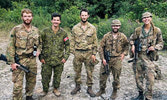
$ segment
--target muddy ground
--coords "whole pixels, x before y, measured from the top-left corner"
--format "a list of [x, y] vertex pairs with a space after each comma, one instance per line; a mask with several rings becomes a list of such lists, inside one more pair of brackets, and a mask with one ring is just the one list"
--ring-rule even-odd
[[[110, 96], [112, 92], [112, 83], [113, 79], [110, 73], [110, 76], [108, 79], [107, 84], [106, 93], [101, 96], [103, 97], [97, 97], [93, 98], [89, 96], [86, 92], [87, 88], [86, 83], [86, 74], [85, 69], [83, 64], [82, 76], [82, 80], [83, 84], [81, 86], [81, 91], [75, 95], [73, 96], [70, 94], [71, 90], [75, 87], [74, 78], [75, 75], [74, 72], [72, 63], [74, 56], [71, 54], [68, 60], [65, 64], [61, 79], [62, 79], [61, 84], [59, 90], [60, 90], [62, 95], [60, 97], [56, 97], [52, 92], [53, 88], [51, 82], [49, 92], [46, 97], [41, 98], [40, 95], [41, 90], [42, 92], [41, 76], [40, 74], [41, 68], [40, 66], [41, 64], [37, 58], [38, 65], [38, 69], [37, 78], [36, 88], [34, 89], [34, 93], [33, 98], [36, 100], [107, 100]], [[132, 69], [131, 64], [127, 63], [127, 60], [129, 60], [129, 57], [126, 57], [123, 62], [123, 66], [121, 76], [121, 87], [119, 91], [118, 92], [118, 96], [116, 100], [133, 100], [138, 94], [134, 78], [134, 75]], [[162, 51], [164, 52], [160, 52], [160, 57], [159, 61], [156, 62], [159, 66], [162, 71], [163, 79], [164, 80], [156, 80], [155, 82], [153, 96], [153, 100], [167, 100], [167, 56], [166, 51]], [[11, 78], [12, 73], [10, 71], [10, 66], [5, 64], [4, 62], [0, 61], [0, 100], [12, 100], [12, 94], [13, 84], [11, 80], [12, 76]], [[100, 63], [95, 66], [95, 68], [93, 74], [93, 79], [94, 83], [93, 88], [94, 92], [97, 92], [99, 89], [99, 75]], [[8, 41], [8, 39], [4, 37], [0, 37], [0, 53], [5, 53]], [[25, 100], [25, 90], [23, 90], [24, 100]], [[98, 60], [100, 60], [98, 54], [97, 56]]]

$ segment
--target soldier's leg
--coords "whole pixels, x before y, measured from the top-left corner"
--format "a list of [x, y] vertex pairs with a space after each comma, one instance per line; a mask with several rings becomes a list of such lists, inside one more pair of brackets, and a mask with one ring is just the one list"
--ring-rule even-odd
[[52, 71], [52, 66], [46, 64], [42, 64], [42, 68], [41, 73], [42, 79], [43, 91], [47, 93], [49, 88], [49, 84], [51, 79]]
[[82, 62], [82, 55], [80, 53], [82, 52], [76, 51], [75, 54], [73, 62], [73, 65], [75, 73], [75, 79], [76, 87], [71, 91], [71, 95], [73, 95], [77, 93], [81, 88], [80, 86], [81, 82], [81, 76]]
[[[101, 94], [105, 93], [106, 83], [108, 76], [106, 73], [103, 74], [104, 71], [105, 73], [104, 65], [102, 63], [100, 70], [100, 76], [99, 83], [100, 89], [96, 94], [96, 96], [100, 96]], [[109, 74], [111, 70], [110, 69], [109, 67]]]
[[53, 70], [54, 68], [53, 82], [54, 89], [53, 92], [56, 96], [60, 96], [61, 94], [58, 89], [60, 85], [61, 77], [62, 72], [63, 70], [64, 64], [61, 64], [54, 66]]
[[87, 92], [91, 97], [95, 97], [96, 96], [92, 89], [93, 81], [93, 74], [92, 76], [94, 69], [94, 63], [90, 60], [92, 60], [91, 57], [91, 53], [87, 52], [88, 53], [84, 53], [86, 54], [84, 55], [86, 60], [84, 62], [86, 70], [87, 76], [87, 82], [86, 83], [88, 87]]
[[114, 62], [116, 63], [112, 66], [111, 70], [113, 75], [114, 82], [113, 80], [112, 86], [113, 84], [113, 91], [111, 97], [111, 99], [115, 99], [117, 96], [117, 91], [120, 87], [120, 78], [122, 66], [122, 63], [120, 59], [116, 59], [118, 60]]
[[60, 65], [56, 65], [53, 69], [54, 69], [53, 82], [54, 89], [55, 87], [56, 89], [59, 88], [60, 85], [62, 72], [63, 72], [64, 64], [58, 64]]
[[146, 67], [146, 72], [145, 70], [146, 74], [146, 90], [145, 95], [146, 99], [150, 100], [151, 99], [152, 99], [153, 88], [154, 82], [154, 73], [155, 75], [154, 71], [154, 67], [155, 67], [153, 63], [150, 61], [148, 61], [148, 62], [145, 67]]
[[144, 91], [143, 81], [144, 77], [144, 72], [142, 62], [141, 60], [138, 60], [136, 64], [133, 63], [133, 69], [135, 77], [136, 83], [138, 90], [139, 94], [137, 98], [135, 99], [137, 100], [141, 100], [139, 99], [143, 100], [144, 98], [144, 93], [143, 95]]
[[118, 89], [120, 88], [120, 78], [122, 66], [122, 64], [121, 60], [117, 60], [114, 65], [113, 65], [111, 69], [113, 76], [114, 81], [113, 81], [112, 85], [113, 83], [113, 88]]
[[81, 76], [82, 62], [82, 58], [80, 54], [76, 52], [73, 62], [73, 65], [75, 73], [75, 80], [76, 84], [81, 84]]
[[[32, 96], [33, 95], [33, 91], [35, 87], [36, 83], [36, 75], [35, 75], [31, 73], [26, 73], [26, 77], [25, 75], [26, 81], [26, 96]], [[37, 69], [36, 58], [32, 58], [34, 59], [28, 59], [31, 61], [27, 62], [26, 67], [28, 67], [30, 71], [31, 71], [35, 73], [37, 73]]]
[[87, 86], [92, 86], [93, 84], [93, 78], [92, 74], [94, 69], [94, 65], [90, 64], [90, 62], [89, 62], [91, 59], [89, 61], [85, 62], [85, 66], [87, 75], [87, 84], [86, 82]]
[[13, 100], [22, 100], [23, 98], [22, 94], [23, 84], [24, 75], [24, 71], [23, 71], [19, 69], [15, 70], [14, 70], [12, 74], [12, 80], [14, 85], [13, 88]]
[[142, 91], [143, 93], [144, 89], [143, 85], [144, 75], [144, 71], [143, 67], [142, 62], [140, 59], [139, 62], [138, 60], [136, 64], [133, 63], [133, 69], [135, 77], [136, 84], [138, 89], [138, 91]]
[[160, 80], [162, 79], [162, 76], [161, 71], [159, 67], [159, 66], [154, 63], [155, 67], [155, 71], [156, 75], [155, 74], [155, 79]]

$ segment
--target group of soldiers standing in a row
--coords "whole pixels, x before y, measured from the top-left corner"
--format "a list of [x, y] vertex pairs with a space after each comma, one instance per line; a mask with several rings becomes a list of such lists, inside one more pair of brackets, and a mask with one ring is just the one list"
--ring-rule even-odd
[[[59, 26], [61, 22], [61, 15], [54, 13], [51, 16], [51, 20], [52, 26], [44, 29], [40, 32], [37, 28], [31, 25], [31, 22], [33, 18], [33, 12], [29, 9], [23, 9], [21, 12], [21, 16], [23, 23], [19, 25], [14, 27], [11, 31], [10, 36], [10, 42], [8, 46], [6, 56], [7, 54], [8, 63], [11, 64], [12, 69], [14, 70], [12, 76], [12, 80], [14, 84], [13, 91], [13, 100], [22, 100], [23, 79], [25, 74], [26, 82], [26, 100], [32, 100], [33, 90], [35, 88], [36, 80], [36, 76], [31, 73], [23, 73], [25, 72], [17, 68], [18, 64], [15, 62], [14, 58], [17, 54], [20, 60], [19, 62], [29, 68], [33, 72], [37, 73], [37, 68], [36, 57], [38, 57], [42, 64], [41, 70], [43, 90], [42, 95], [43, 96], [47, 95], [49, 87], [49, 83], [51, 80], [52, 72], [53, 70], [53, 85], [54, 89], [53, 92], [56, 96], [60, 96], [61, 94], [58, 89], [60, 84], [64, 64], [67, 60], [71, 52], [74, 56], [73, 65], [75, 73], [75, 79], [76, 87], [71, 91], [71, 95], [75, 95], [81, 88], [80, 86], [81, 82], [81, 75], [82, 63], [84, 63], [86, 69], [87, 77], [87, 81], [86, 83], [88, 87], [87, 92], [91, 97], [99, 96], [105, 93], [106, 83], [107, 77], [108, 79], [108, 74], [102, 74], [105, 70], [105, 66], [108, 65], [109, 67], [108, 72], [112, 72], [113, 78], [112, 87], [113, 85], [113, 91], [111, 95], [111, 99], [115, 99], [117, 96], [117, 92], [120, 87], [120, 77], [122, 66], [122, 61], [128, 53], [130, 43], [130, 52], [135, 56], [137, 56], [137, 60], [133, 62], [133, 68], [139, 95], [137, 98], [139, 100], [151, 100], [152, 96], [154, 80], [155, 72], [155, 66], [156, 66], [151, 58], [148, 54], [148, 52], [155, 52], [163, 48], [163, 41], [162, 37], [161, 30], [153, 25], [152, 20], [152, 14], [148, 12], [143, 13], [142, 18], [144, 25], [135, 29], [135, 32], [131, 36], [129, 42], [125, 34], [118, 32], [121, 26], [121, 22], [116, 19], [112, 21], [111, 26], [112, 30], [106, 34], [105, 34], [100, 43], [99, 52], [100, 57], [102, 61], [100, 72], [100, 90], [96, 93], [93, 92], [92, 87], [93, 84], [92, 79], [92, 74], [94, 67], [98, 62], [96, 58], [98, 44], [97, 41], [96, 28], [86, 20], [90, 17], [87, 9], [81, 9], [80, 14], [81, 22], [74, 26], [72, 30], [70, 42], [66, 32]], [[136, 55], [136, 46], [135, 42], [138, 38], [140, 42], [140, 49]], [[105, 60], [104, 54], [106, 51], [109, 52], [109, 61]], [[144, 77], [146, 80], [146, 89], [143, 87], [145, 86], [143, 81]], [[37, 51], [33, 54], [35, 45], [37, 47]]]

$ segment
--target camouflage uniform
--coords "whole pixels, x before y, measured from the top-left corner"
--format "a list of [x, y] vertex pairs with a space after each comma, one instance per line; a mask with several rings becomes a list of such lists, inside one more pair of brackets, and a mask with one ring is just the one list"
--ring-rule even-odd
[[[33, 72], [37, 73], [37, 68], [36, 57], [33, 56], [33, 52], [34, 50], [33, 48], [35, 44], [37, 46], [39, 50], [41, 49], [39, 32], [37, 28], [33, 26], [31, 26], [31, 30], [32, 29], [30, 32], [26, 31], [26, 30], [23, 24], [21, 24], [13, 28], [11, 32], [10, 43], [8, 46], [7, 51], [7, 55], [8, 63], [11, 64], [15, 63], [14, 58], [16, 54], [17, 54], [20, 60], [19, 62], [23, 65], [27, 67]], [[35, 89], [36, 80], [36, 76], [31, 73], [25, 73], [24, 72], [23, 70], [17, 69], [18, 70], [14, 70], [12, 74], [12, 80], [14, 84], [13, 93], [13, 100], [22, 100], [22, 95], [23, 83], [24, 73], [26, 78], [26, 95], [28, 96], [32, 96], [33, 92], [34, 87]]]
[[63, 70], [64, 64], [61, 62], [63, 58], [66, 60], [68, 59], [69, 55], [70, 45], [68, 37], [66, 32], [61, 28], [56, 32], [56, 35], [53, 31], [51, 27], [47, 27], [49, 28], [45, 28], [41, 33], [42, 43], [42, 51], [40, 56], [40, 60], [43, 59], [44, 59], [46, 63], [44, 64], [42, 64], [42, 72], [41, 70], [42, 80], [43, 90], [44, 92], [48, 92], [50, 80], [51, 80], [52, 70], [52, 68], [54, 72], [53, 79], [53, 87], [57, 89], [59, 87], [61, 79], [61, 75]]
[[[99, 50], [100, 58], [103, 59], [104, 59], [104, 47], [106, 52], [107, 51], [110, 52], [110, 56], [111, 58], [109, 62], [109, 74], [112, 71], [114, 82], [113, 80], [112, 86], [113, 84], [113, 89], [119, 89], [120, 87], [120, 76], [122, 67], [121, 54], [127, 55], [128, 51], [128, 42], [127, 38], [123, 33], [119, 32], [116, 34], [118, 34], [116, 39], [114, 39], [112, 34], [113, 34], [112, 32], [108, 32], [108, 33], [104, 35], [103, 39], [101, 41]], [[106, 87], [106, 82], [108, 75], [106, 74], [101, 74], [105, 71], [104, 69], [104, 65], [102, 64], [103, 67], [101, 67], [100, 72], [100, 90], [103, 90], [104, 91]]]
[[[154, 78], [155, 72], [154, 73], [155, 67], [155, 65], [150, 58], [148, 54], [147, 49], [151, 46], [153, 46], [157, 52], [157, 50], [161, 50], [163, 47], [163, 43], [162, 34], [160, 29], [152, 25], [147, 35], [144, 30], [144, 25], [141, 27], [136, 28], [134, 34], [131, 35], [130, 40], [130, 44], [133, 45], [135, 40], [139, 37], [139, 38], [141, 45], [141, 50], [138, 55], [137, 63], [135, 64], [133, 64], [133, 68], [135, 75], [136, 82], [138, 89], [139, 93], [142, 92], [144, 93], [145, 92], [145, 96], [147, 99], [151, 99], [152, 98], [153, 86], [154, 82]], [[143, 84], [143, 79], [146, 78], [146, 87], [147, 89], [145, 90]], [[157, 55], [153, 56], [156, 57], [156, 56]]]
[[73, 62], [74, 70], [76, 75], [75, 76], [75, 80], [76, 84], [81, 84], [81, 75], [82, 63], [84, 63], [86, 68], [87, 76], [87, 86], [92, 86], [93, 82], [92, 81], [92, 73], [94, 69], [94, 63], [92, 61], [91, 57], [92, 55], [96, 55], [97, 51], [97, 42], [96, 29], [93, 25], [88, 22], [87, 23], [86, 25], [87, 27], [85, 31], [81, 28], [81, 23], [79, 23], [73, 27], [71, 37], [71, 53], [75, 54], [74, 55], [74, 59]]

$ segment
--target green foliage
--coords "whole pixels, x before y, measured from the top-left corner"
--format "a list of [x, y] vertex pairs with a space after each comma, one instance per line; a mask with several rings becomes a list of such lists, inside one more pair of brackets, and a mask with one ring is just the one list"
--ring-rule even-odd
[[[103, 36], [103, 35], [110, 31], [111, 31], [111, 23], [112, 19], [118, 18], [121, 21], [122, 25], [120, 29], [120, 31], [124, 33], [129, 37], [136, 27], [140, 25], [141, 17], [143, 12], [149, 11], [154, 14], [153, 20], [156, 26], [160, 28], [162, 30], [163, 36], [165, 43], [166, 48], [167, 46], [167, 21], [166, 17], [167, 13], [167, 4], [166, 0], [112, 0], [1, 0], [0, 3], [0, 29], [9, 30], [14, 24], [9, 25], [12, 23], [18, 24], [22, 22], [21, 17], [21, 10], [24, 8], [30, 8], [33, 12], [34, 16], [33, 17], [33, 25], [34, 25], [40, 29], [42, 29], [51, 25], [50, 21], [51, 21], [50, 15], [54, 12], [56, 12], [62, 15], [61, 26], [66, 28], [69, 30], [80, 21], [80, 17], [79, 14], [81, 9], [86, 8], [89, 10], [90, 18], [87, 20], [98, 28], [98, 30], [97, 35], [100, 40]], [[4, 26], [8, 26], [7, 28]]]
[[167, 19], [163, 18], [160, 18], [156, 16], [153, 16], [153, 21], [154, 25], [160, 28], [161, 30], [164, 41], [164, 45], [166, 49], [167, 47]]
[[98, 29], [97, 34], [97, 36], [100, 40], [103, 36], [103, 35], [110, 31], [111, 31], [111, 23], [112, 19], [110, 19], [106, 21], [102, 21], [98, 24], [98, 28], [96, 29]]
[[32, 24], [40, 29], [42, 29], [46, 27], [48, 27], [52, 24], [50, 24], [51, 18], [51, 14], [50, 14], [46, 11], [48, 10], [43, 7], [37, 7], [39, 8], [34, 11], [33, 9], [34, 14]]
[[121, 18], [117, 18], [121, 21], [121, 25], [120, 32], [124, 32], [122, 33], [127, 34], [125, 35], [129, 38], [132, 33], [134, 32], [135, 28], [136, 28], [141, 25], [137, 23], [137, 22], [130, 19], [126, 17], [119, 17]]
[[75, 24], [76, 25], [80, 20], [80, 16], [79, 18], [80, 14], [79, 16], [80, 10], [75, 6], [71, 6], [70, 8], [65, 10], [62, 15], [62, 22], [61, 20], [62, 23], [61, 24], [64, 28], [64, 26], [72, 28]]
[[2, 8], [0, 10], [0, 20], [4, 20], [4, 19], [6, 16], [8, 11], [6, 9]]
[[27, 2], [21, 1], [23, 2], [17, 3], [19, 2], [12, 2], [12, 10], [8, 9], [7, 13], [5, 10], [6, 15], [5, 13], [1, 18], [2, 18], [6, 21], [12, 22], [11, 21], [16, 23], [20, 23], [21, 21], [21, 10], [24, 8], [28, 7]]
[[0, 0], [0, 7], [5, 8], [11, 7], [11, 0]]
[[[0, 21], [0, 29], [4, 29], [0, 31], [7, 31], [7, 32], [11, 30], [16, 24], [14, 23], [4, 21]], [[5, 33], [5, 35], [6, 35], [6, 34]]]

